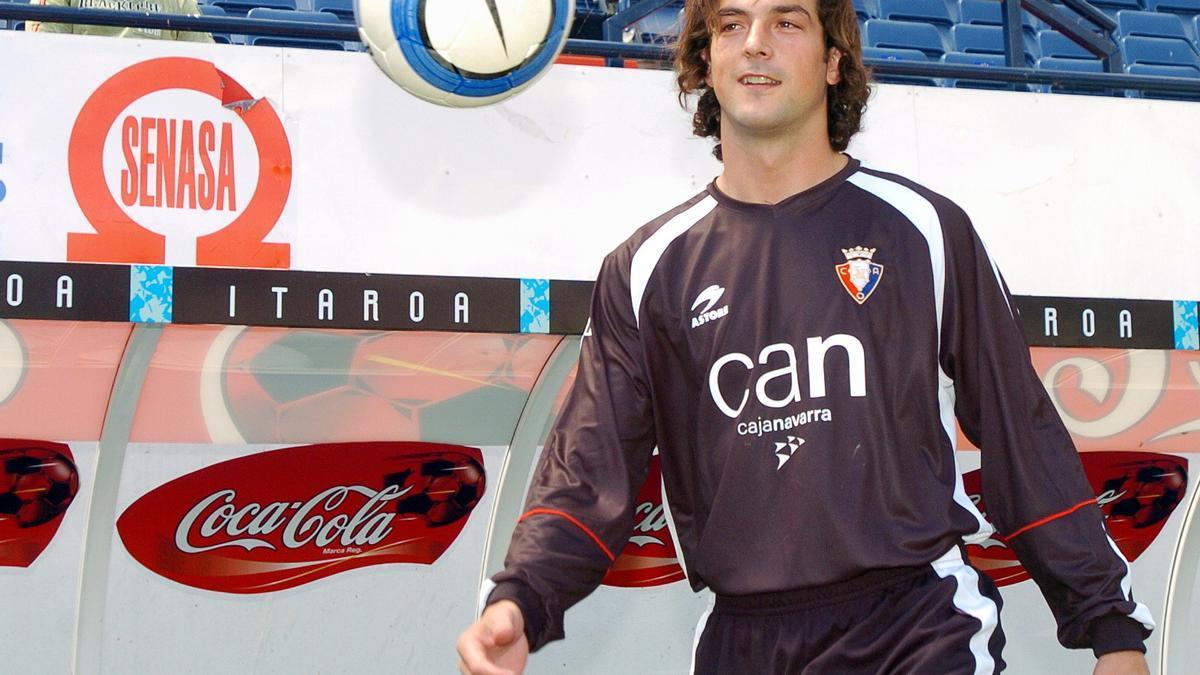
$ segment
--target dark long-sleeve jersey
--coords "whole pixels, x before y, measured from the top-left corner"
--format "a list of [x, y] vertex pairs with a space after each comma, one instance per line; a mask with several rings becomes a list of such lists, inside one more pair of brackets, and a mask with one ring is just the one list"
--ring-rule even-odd
[[[632, 531], [634, 499], [657, 445], [673, 527], [691, 586], [733, 596], [818, 586], [852, 578], [869, 570], [928, 564], [956, 545], [1002, 536], [1039, 585], [1057, 621], [1062, 644], [1104, 651], [1140, 648], [1154, 625], [1148, 609], [1132, 599], [1129, 565], [1110, 539], [1068, 433], [1030, 363], [1029, 352], [1002, 278], [960, 207], [907, 179], [863, 168], [852, 158], [842, 172], [773, 206], [740, 202], [725, 195], [714, 185], [643, 227], [605, 258], [597, 281], [575, 384], [545, 447], [491, 602], [511, 598], [521, 607], [533, 649], [563, 635], [563, 612], [595, 588]], [[982, 449], [983, 491], [995, 533], [964, 491], [954, 449], [956, 416], [966, 436]]]

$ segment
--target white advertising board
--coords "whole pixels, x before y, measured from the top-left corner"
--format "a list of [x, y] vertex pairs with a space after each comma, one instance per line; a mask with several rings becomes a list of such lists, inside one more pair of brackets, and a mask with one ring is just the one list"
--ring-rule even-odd
[[[33, 261], [90, 261], [270, 267], [328, 271], [591, 280], [601, 257], [639, 225], [701, 190], [720, 170], [707, 141], [690, 136], [690, 114], [678, 107], [670, 72], [557, 65], [539, 85], [506, 103], [472, 110], [445, 109], [418, 101], [390, 83], [366, 54], [108, 40], [6, 31], [0, 34], [0, 51], [8, 63], [38, 63], [38, 68], [6, 68], [0, 75], [0, 139], [7, 196], [0, 204], [0, 258]], [[1199, 118], [1187, 103], [880, 85], [850, 151], [875, 168], [900, 172], [960, 202], [972, 216], [1017, 294], [1164, 299], [1200, 298], [1200, 226], [1189, 187], [1200, 175]]]

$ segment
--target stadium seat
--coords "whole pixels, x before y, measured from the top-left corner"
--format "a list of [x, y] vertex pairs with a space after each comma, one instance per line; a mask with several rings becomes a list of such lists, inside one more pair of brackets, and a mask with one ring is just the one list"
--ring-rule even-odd
[[[970, 54], [980, 54], [1005, 55], [1005, 47], [1002, 27], [959, 24], [950, 29], [955, 51]], [[1032, 66], [1034, 59], [1028, 42], [1022, 39], [1026, 65]]]
[[[1125, 71], [1130, 74], [1155, 76], [1180, 77], [1200, 80], [1200, 72], [1190, 67], [1140, 64], [1132, 64], [1125, 67]], [[1127, 94], [1132, 98], [1145, 98], [1192, 101], [1200, 101], [1200, 94], [1149, 92], [1131, 92]]]
[[602, 31], [603, 23], [608, 16], [604, 6], [599, 0], [577, 0], [569, 37], [581, 39], [602, 39]]
[[[903, 48], [886, 48], [864, 47], [863, 51], [864, 57], [887, 60], [904, 61], [915, 61], [924, 62], [929, 60], [928, 56], [920, 50]], [[930, 86], [938, 86], [936, 79], [911, 76], [889, 75], [875, 75], [874, 80], [880, 82], [906, 84], [916, 84]]]
[[1146, 0], [1146, 4], [1145, 8], [1147, 11], [1175, 13], [1182, 14], [1195, 15], [1200, 14], [1200, 0]]
[[[201, 16], [218, 16], [223, 17], [228, 14], [219, 6], [207, 4], [198, 4]], [[231, 44], [235, 43], [234, 36], [227, 33], [211, 33], [214, 42], [222, 44]]]
[[[959, 0], [959, 23], [964, 24], [994, 26], [1003, 26], [1003, 18], [1001, 6], [999, 0]], [[1037, 31], [1043, 27], [1039, 20], [1024, 10], [1021, 14], [1023, 31], [1031, 37], [1035, 36]]]
[[948, 27], [954, 23], [943, 0], [879, 0], [879, 14], [882, 19], [901, 21], [908, 21], [923, 22], [939, 26]]
[[[1084, 72], [1101, 73], [1105, 71], [1100, 60], [1054, 57], [1042, 57], [1036, 61], [1035, 67], [1040, 70], [1074, 72]], [[1049, 85], [1048, 90], [1053, 93], [1081, 94], [1092, 95], [1112, 95], [1109, 91], [1099, 87], [1066, 86], [1060, 85]]]
[[1041, 57], [1052, 57], [1086, 59], [1094, 59], [1099, 58], [1060, 32], [1049, 29], [1039, 31], [1037, 38]]
[[[316, 23], [339, 23], [339, 19], [331, 13], [325, 12], [287, 10], [258, 7], [248, 10], [247, 19], [285, 21], [296, 21]], [[253, 46], [288, 47], [344, 51], [345, 47], [341, 41], [310, 38], [296, 38], [277, 36], [251, 36], [247, 43]]]
[[1133, 36], [1119, 39], [1126, 64], [1139, 64], [1193, 67], [1200, 75], [1200, 59], [1189, 43], [1182, 39], [1142, 37]]
[[865, 39], [867, 46], [873, 47], [899, 49], [914, 49], [919, 50], [929, 57], [938, 58], [946, 51], [936, 28], [932, 24], [906, 22], [877, 19], [872, 19], [865, 22]]
[[1138, 0], [1088, 0], [1091, 4], [1102, 10], [1139, 10], [1143, 7]]
[[1004, 22], [1000, 3], [996, 0], [959, 0], [959, 22], [963, 24], [1000, 26]]
[[679, 9], [673, 6], [665, 6], [646, 16], [630, 26], [643, 43], [662, 44], [668, 44], [674, 42], [677, 38], [682, 25], [682, 16]]
[[[983, 67], [1006, 67], [1005, 56], [1001, 55], [984, 53], [965, 53], [960, 52], [949, 52], [942, 57], [942, 63], [973, 65]], [[960, 79], [947, 80], [948, 86], [959, 88], [967, 88], [1014, 91], [1015, 90], [1026, 91], [1024, 86], [1010, 83], [982, 80]]]
[[210, 0], [210, 4], [221, 7], [227, 14], [237, 16], [244, 16], [251, 10], [257, 8], [265, 8], [291, 10], [296, 10], [296, 5], [295, 0]]
[[1072, 72], [1088, 72], [1100, 73], [1105, 72], [1102, 63], [1098, 60], [1054, 57], [1042, 57], [1036, 61], [1035, 68], [1042, 70], [1052, 70]]
[[877, 17], [878, 13], [874, 0], [853, 0], [855, 11], [860, 23], [868, 19]]
[[950, 30], [955, 51], [971, 54], [1005, 54], [1003, 28], [999, 26], [957, 24]]
[[1174, 38], [1187, 39], [1187, 35], [1179, 17], [1172, 14], [1153, 12], [1131, 11], [1120, 11], [1117, 15], [1118, 28], [1117, 33], [1119, 37], [1137, 36]]
[[330, 13], [336, 16], [339, 20], [349, 23], [355, 23], [353, 0], [313, 0], [313, 11]]

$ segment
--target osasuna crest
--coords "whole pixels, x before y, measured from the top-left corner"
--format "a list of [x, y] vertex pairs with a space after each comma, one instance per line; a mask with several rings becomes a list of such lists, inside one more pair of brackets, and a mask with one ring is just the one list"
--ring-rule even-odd
[[856, 302], [861, 305], [867, 300], [876, 288], [883, 274], [884, 266], [870, 260], [877, 249], [858, 246], [848, 249], [841, 249], [848, 261], [835, 266], [840, 281], [845, 289]]

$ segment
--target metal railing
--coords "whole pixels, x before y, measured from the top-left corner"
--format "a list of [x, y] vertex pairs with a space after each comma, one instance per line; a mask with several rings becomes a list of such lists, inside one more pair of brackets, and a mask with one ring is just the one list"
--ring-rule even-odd
[[[321, 24], [299, 21], [267, 20], [228, 16], [193, 16], [77, 8], [0, 2], [0, 19], [164, 29], [260, 36], [275, 36], [361, 42], [357, 27], [347, 24]], [[879, 75], [956, 79], [1030, 85], [1048, 85], [1100, 91], [1134, 91], [1159, 94], [1182, 94], [1200, 97], [1200, 79], [1136, 75], [1118, 72], [1092, 73], [1057, 71], [1019, 67], [988, 67], [964, 64], [876, 59], [866, 59], [866, 63]], [[614, 41], [569, 39], [565, 49], [567, 54], [647, 61], [670, 61], [672, 51], [668, 46]], [[1018, 0], [1050, 25], [1081, 30], [1081, 19], [1072, 18], [1041, 0]], [[1110, 49], [1109, 45], [1098, 40], [1088, 49], [1094, 53]], [[1071, 6], [1080, 5], [1098, 12], [1083, 0], [1064, 0]], [[1115, 62], [1119, 68], [1119, 52], [1111, 52], [1109, 67]], [[1006, 13], [1018, 4], [1012, 0], [1004, 0]], [[1018, 14], [1015, 34], [1020, 41], [1020, 19]], [[1024, 62], [1024, 47], [1015, 53], [1020, 55], [1019, 64]], [[1092, 18], [1113, 23], [1106, 15]]]

